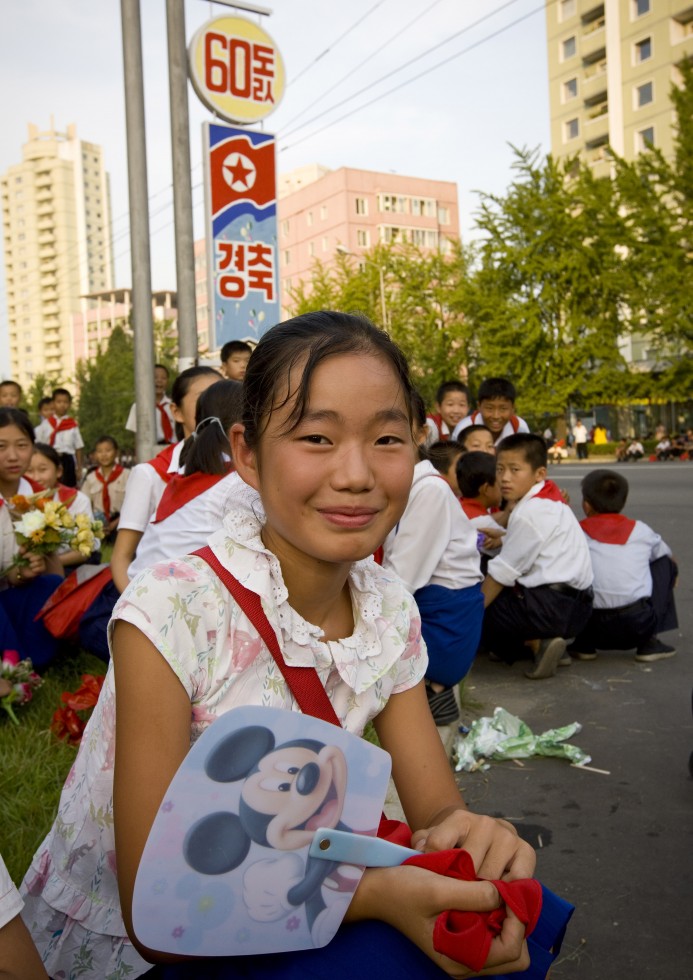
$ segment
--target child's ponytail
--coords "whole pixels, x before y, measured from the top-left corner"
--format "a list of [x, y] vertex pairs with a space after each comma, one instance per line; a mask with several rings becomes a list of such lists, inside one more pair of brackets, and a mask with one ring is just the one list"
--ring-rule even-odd
[[243, 386], [239, 382], [228, 380], [220, 380], [201, 393], [196, 406], [196, 420], [197, 426], [194, 433], [187, 439], [181, 451], [180, 463], [185, 466], [184, 472], [186, 476], [199, 472], [217, 475], [225, 474], [230, 456], [228, 433], [234, 423], [240, 421], [242, 404], [241, 395]]

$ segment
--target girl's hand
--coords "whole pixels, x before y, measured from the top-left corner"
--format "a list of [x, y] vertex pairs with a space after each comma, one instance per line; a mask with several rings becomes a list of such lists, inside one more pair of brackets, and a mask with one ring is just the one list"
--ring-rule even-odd
[[11, 584], [16, 585], [31, 581], [46, 571], [46, 562], [44, 556], [20, 549], [20, 551], [29, 564], [17, 566], [14, 570], [13, 576], [10, 580]]
[[529, 957], [524, 937], [524, 926], [509, 910], [499, 937], [493, 938], [485, 968], [479, 973], [437, 952], [433, 946], [433, 928], [438, 915], [450, 909], [465, 911], [491, 911], [501, 904], [498, 892], [489, 882], [464, 882], [445, 877], [421, 868], [401, 866], [394, 868], [372, 868], [366, 870], [344, 920], [378, 919], [392, 925], [418, 947], [442, 970], [450, 976], [459, 979], [475, 976], [524, 971], [529, 965]]
[[458, 847], [464, 848], [471, 856], [478, 876], [486, 879], [509, 880], [533, 877], [537, 857], [532, 847], [519, 837], [514, 827], [506, 821], [473, 813], [465, 809], [455, 809], [433, 826], [415, 831], [412, 835], [411, 847], [425, 852], [445, 850]]

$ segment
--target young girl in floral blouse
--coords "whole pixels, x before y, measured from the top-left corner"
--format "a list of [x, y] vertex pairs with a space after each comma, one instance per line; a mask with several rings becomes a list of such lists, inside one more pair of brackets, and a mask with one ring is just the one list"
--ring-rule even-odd
[[[429, 711], [423, 681], [427, 663], [416, 606], [398, 579], [375, 564], [370, 556], [404, 512], [415, 463], [411, 410], [412, 388], [405, 359], [386, 335], [361, 317], [323, 311], [298, 317], [270, 329], [252, 354], [244, 384], [243, 421], [231, 429], [231, 455], [246, 488], [209, 542], [214, 555], [243, 585], [260, 597], [288, 665], [314, 667], [344, 728], [359, 735], [372, 718], [382, 745], [393, 758], [393, 776], [412, 831], [411, 845], [427, 852], [465, 846], [481, 878], [510, 879], [532, 876], [536, 856], [507, 823], [467, 811]], [[198, 735], [220, 715], [236, 706], [252, 704], [299, 710], [258, 632], [205, 561], [189, 556], [151, 567], [136, 577], [120, 599], [111, 622], [112, 664], [63, 793], [57, 820], [24, 879], [25, 917], [51, 977], [135, 978], [168, 957], [140, 945], [132, 920], [133, 886], [144, 844], [169, 783]], [[155, 966], [150, 977], [362, 977], [389, 976], [468, 976], [473, 972], [433, 950], [433, 925], [445, 909], [490, 910], [501, 902], [491, 881], [463, 882], [418, 867], [367, 868], [351, 903], [345, 923], [329, 946], [304, 952]], [[510, 911], [491, 946], [484, 974], [524, 969], [529, 964], [523, 924]]]

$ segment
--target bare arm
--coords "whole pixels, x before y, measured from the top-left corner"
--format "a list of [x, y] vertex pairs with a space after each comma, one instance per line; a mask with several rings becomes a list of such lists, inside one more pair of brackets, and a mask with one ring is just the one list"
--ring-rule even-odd
[[393, 777], [403, 808], [412, 831], [412, 846], [424, 851], [435, 851], [462, 846], [471, 854], [478, 876], [491, 879], [532, 877], [535, 865], [535, 854], [531, 847], [519, 838], [513, 827], [505, 821], [473, 813], [468, 810], [458, 788], [447, 756], [429, 710], [422, 681], [413, 689], [393, 696], [374, 723], [382, 746], [391, 754], [393, 761]]
[[116, 744], [114, 790], [114, 824], [119, 890], [124, 921], [130, 938], [143, 956], [151, 961], [168, 961], [170, 957], [146, 949], [137, 941], [132, 922], [132, 898], [137, 870], [150, 829], [169, 784], [190, 747], [191, 704], [186, 691], [161, 654], [137, 628], [121, 620], [114, 626], [113, 655], [117, 696], [116, 713]]
[[484, 608], [488, 607], [497, 597], [503, 589], [505, 587], [490, 576], [488, 573], [482, 584], [482, 593], [484, 597]]
[[111, 558], [110, 565], [114, 583], [120, 594], [126, 589], [129, 583], [127, 571], [134, 557], [143, 532], [127, 529], [120, 529], [116, 538]]
[[0, 980], [47, 980], [47, 975], [35, 946], [27, 929], [19, 914], [0, 930]]

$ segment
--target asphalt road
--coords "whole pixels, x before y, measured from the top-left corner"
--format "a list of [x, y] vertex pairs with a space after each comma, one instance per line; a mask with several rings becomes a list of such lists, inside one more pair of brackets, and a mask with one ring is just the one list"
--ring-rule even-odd
[[[693, 784], [687, 767], [693, 748], [693, 717], [691, 711], [693, 636], [693, 462], [619, 464], [631, 487], [626, 513], [653, 526], [671, 546], [681, 570], [676, 600], [680, 627], [662, 637], [678, 648], [675, 658], [650, 664], [636, 664], [632, 652], [606, 652], [592, 662], [576, 662], [548, 680], [530, 681], [523, 676], [522, 663], [510, 667], [479, 660], [466, 681], [463, 719], [468, 722], [501, 706], [525, 720], [536, 734], [577, 720], [584, 728], [571, 740], [592, 756], [591, 766], [606, 773], [583, 771], [562, 760], [533, 757], [520, 766], [513, 762], [493, 763], [487, 772], [459, 773], [458, 782], [467, 801], [474, 810], [508, 817], [538, 852], [538, 878], [577, 906], [561, 954], [551, 973], [551, 980], [658, 980], [693, 976]], [[571, 507], [580, 514], [580, 480], [594, 464], [553, 466], [550, 476], [571, 494]]]

